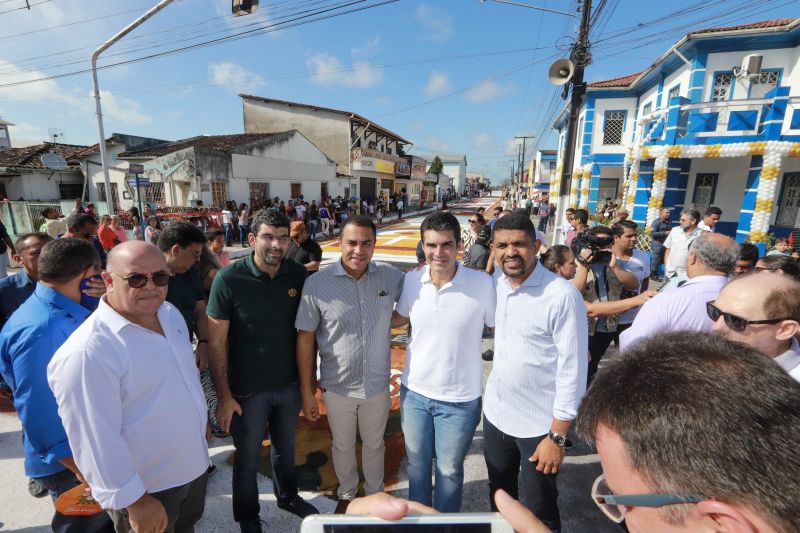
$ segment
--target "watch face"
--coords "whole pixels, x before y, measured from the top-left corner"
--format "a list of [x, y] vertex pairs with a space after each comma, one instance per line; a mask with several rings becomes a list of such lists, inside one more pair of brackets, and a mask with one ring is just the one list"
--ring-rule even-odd
[[563, 446], [565, 443], [566, 439], [564, 436], [556, 434], [551, 434], [551, 439], [559, 446]]

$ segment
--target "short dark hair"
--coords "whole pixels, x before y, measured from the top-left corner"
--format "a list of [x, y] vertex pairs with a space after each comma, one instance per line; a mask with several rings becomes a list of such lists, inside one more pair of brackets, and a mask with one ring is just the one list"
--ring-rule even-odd
[[283, 213], [270, 210], [262, 209], [255, 214], [251, 223], [251, 228], [250, 232], [255, 235], [258, 235], [261, 225], [290, 229], [290, 219]]
[[496, 206], [493, 210], [494, 213], [502, 212], [503, 210], [501, 206]]
[[556, 265], [562, 265], [567, 262], [567, 258], [571, 250], [568, 246], [558, 244], [550, 247], [540, 256], [540, 260], [543, 266], [552, 272], [555, 272]]
[[587, 210], [583, 209], [576, 209], [574, 212], [573, 217], [579, 220], [584, 225], [588, 223], [589, 215]]
[[195, 243], [205, 244], [206, 240], [203, 232], [191, 223], [186, 221], [175, 221], [162, 230], [159, 236], [157, 245], [162, 252], [167, 252], [175, 245], [185, 248]]
[[94, 245], [85, 239], [75, 238], [63, 238], [50, 241], [44, 246], [38, 259], [38, 276], [40, 280], [49, 283], [65, 283], [82, 274], [87, 268], [92, 267], [100, 268], [101, 262], [98, 252]]
[[722, 214], [722, 210], [718, 207], [714, 206], [710, 206], [705, 210], [704, 215], [705, 216], [716, 215], [721, 216]]
[[350, 225], [357, 226], [355, 227], [369, 228], [372, 230], [373, 236], [377, 241], [377, 229], [374, 222], [367, 216], [363, 215], [358, 215], [360, 216], [349, 217], [343, 222], [342, 222], [339, 235], [343, 235], [346, 227]]
[[497, 220], [493, 228], [493, 233], [494, 233], [500, 230], [520, 230], [524, 231], [530, 235], [532, 241], [536, 241], [536, 235], [534, 225], [529, 216], [514, 213], [512, 213]]
[[758, 262], [762, 265], [764, 269], [771, 271], [781, 270], [783, 274], [788, 276], [799, 282], [800, 280], [800, 264], [790, 256], [778, 255], [770, 255], [760, 258]]
[[205, 233], [205, 237], [206, 241], [211, 241], [221, 236], [224, 236], [224, 232], [221, 230], [210, 230]]
[[573, 213], [575, 212], [575, 208], [569, 207], [565, 210], [565, 213]]
[[429, 230], [439, 232], [452, 231], [457, 245], [461, 240], [461, 227], [459, 221], [455, 216], [448, 212], [435, 211], [425, 217], [420, 227], [420, 234], [423, 241], [425, 232]]
[[58, 213], [58, 211], [53, 207], [45, 207], [41, 212], [41, 217], [46, 218], [49, 213], [54, 212]]
[[751, 265], [755, 265], [758, 260], [759, 260], [760, 254], [758, 247], [752, 243], [747, 242], [740, 245], [740, 251], [739, 255], [738, 260], [748, 261]]
[[98, 223], [96, 218], [91, 215], [84, 213], [72, 213], [67, 219], [67, 227], [70, 228], [80, 229], [88, 224], [92, 224], [97, 225]]
[[39, 232], [31, 232], [20, 235], [16, 240], [14, 244], [17, 254], [21, 255], [23, 251], [27, 249], [30, 245], [25, 243], [30, 239], [35, 239], [46, 243], [53, 239], [52, 237], [45, 233]]
[[630, 229], [636, 232], [638, 225], [634, 222], [630, 220], [619, 220], [611, 225], [610, 228], [612, 235], [616, 237], [621, 237], [624, 233], [626, 229]]
[[[625, 446], [632, 467], [651, 484], [654, 492], [691, 495], [745, 506], [763, 513], [766, 523], [775, 524], [780, 531], [795, 531], [800, 519], [800, 483], [800, 456], [792, 445], [800, 432], [800, 384], [772, 360], [748, 346], [709, 333], [683, 331], [660, 334], [635, 346], [619, 358], [612, 359], [596, 376], [580, 406], [576, 425], [578, 433], [589, 441], [595, 440], [600, 425], [618, 434]], [[661, 509], [665, 519], [672, 525], [682, 525], [688, 513], [687, 505], [673, 505]], [[770, 450], [766, 453], [749, 454], [746, 463], [742, 460], [742, 450]], [[687, 443], [691, 443], [691, 461], [686, 461]], [[731, 423], [731, 412], [736, 412], [736, 423]]]
[[585, 234], [590, 236], [601, 235], [606, 235], [613, 236], [612, 229], [607, 226], [603, 225], [596, 225], [591, 227], [586, 230]]

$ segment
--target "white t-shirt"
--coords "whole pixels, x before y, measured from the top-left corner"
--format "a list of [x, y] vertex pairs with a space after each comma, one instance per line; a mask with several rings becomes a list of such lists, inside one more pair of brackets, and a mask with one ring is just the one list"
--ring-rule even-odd
[[297, 215], [298, 219], [302, 220], [304, 218], [306, 210], [306, 208], [303, 204], [299, 204], [295, 206], [294, 205]]
[[225, 209], [221, 211], [223, 224], [231, 224], [232, 222], [232, 215], [230, 210]]
[[[630, 261], [625, 261], [618, 258], [618, 262], [623, 269], [633, 274], [639, 282], [639, 286], [636, 292], [641, 292], [641, 287], [644, 280], [649, 276], [650, 268], [650, 257], [644, 252], [635, 248], [632, 252], [632, 257]], [[625, 312], [619, 317], [619, 324], [631, 324], [639, 311], [640, 307], [636, 307]]]
[[411, 271], [405, 275], [403, 291], [397, 305], [397, 313], [410, 318], [412, 332], [407, 347], [406, 364], [400, 381], [409, 389], [430, 399], [449, 402], [471, 401], [482, 395], [483, 363], [481, 353], [483, 325], [494, 327], [496, 294], [491, 276], [459, 265], [453, 279], [438, 290], [431, 280], [428, 266], [418, 271]]

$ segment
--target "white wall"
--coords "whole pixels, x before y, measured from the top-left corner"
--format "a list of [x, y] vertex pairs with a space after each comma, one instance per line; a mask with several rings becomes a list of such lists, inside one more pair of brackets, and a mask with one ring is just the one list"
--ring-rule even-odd
[[738, 158], [700, 159], [692, 159], [686, 194], [685, 205], [690, 208], [693, 204], [695, 178], [698, 173], [719, 173], [713, 205], [723, 210], [721, 221], [728, 222], [738, 222], [740, 214], [750, 163], [750, 157], [742, 157]]
[[[781, 86], [797, 86], [800, 81], [800, 72], [797, 66], [798, 50], [794, 48], [785, 48], [782, 49], [742, 51], [719, 53], [710, 53], [708, 56], [703, 96], [704, 101], [710, 101], [713, 84], [714, 73], [720, 71], [731, 71], [733, 66], [740, 66], [745, 55], [754, 54], [763, 54], [762, 70], [782, 68]], [[748, 82], [735, 79], [732, 99], [746, 99], [748, 94]], [[800, 94], [800, 88], [791, 90], [791, 94]]]
[[[633, 135], [634, 127], [636, 116], [636, 105], [637, 99], [634, 97], [618, 98], [597, 99], [595, 103], [594, 125], [591, 148], [591, 153], [624, 153], [626, 145], [630, 143]], [[625, 125], [621, 145], [602, 145], [605, 115], [605, 111], [617, 111], [619, 110], [626, 110], [626, 116]]]
[[[109, 164], [109, 177], [112, 184], [117, 183], [120, 205], [123, 210], [128, 210], [132, 206], [136, 205], [136, 198], [134, 188], [127, 186], [127, 169], [130, 162], [118, 159], [117, 155], [125, 151], [125, 147], [119, 143], [109, 147], [107, 152]], [[104, 174], [102, 169], [101, 158], [99, 152], [88, 156], [82, 162], [83, 171], [88, 173], [90, 185], [89, 190], [89, 198], [91, 202], [96, 202], [100, 201], [99, 193], [97, 185], [104, 183]], [[126, 199], [123, 190], [129, 193], [130, 199]]]

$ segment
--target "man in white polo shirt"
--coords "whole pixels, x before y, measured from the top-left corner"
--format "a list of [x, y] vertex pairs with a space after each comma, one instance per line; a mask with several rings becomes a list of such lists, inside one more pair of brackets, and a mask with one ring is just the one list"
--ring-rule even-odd
[[586, 387], [588, 328], [586, 308], [580, 295], [566, 279], [559, 277], [537, 263], [536, 256], [539, 247], [530, 217], [513, 214], [502, 218], [494, 226], [492, 245], [496, 259], [503, 273], [497, 281], [497, 294], [494, 362], [484, 396], [484, 454], [487, 465], [492, 506], [495, 511], [494, 494], [500, 488], [517, 499], [520, 473], [522, 477], [521, 501], [553, 531], [561, 531], [561, 524], [557, 501], [557, 473], [563, 461], [566, 436]]
[[[457, 254], [460, 238], [459, 221], [451, 213], [437, 212], [426, 217], [421, 226], [421, 234], [427, 267], [406, 274], [402, 293], [393, 318], [393, 327], [411, 323], [411, 336], [408, 344], [406, 363], [402, 376], [401, 401], [401, 420], [408, 460], [409, 498], [443, 512], [460, 512], [464, 461], [480, 419], [483, 364], [481, 356], [482, 327], [494, 325], [495, 292], [491, 277], [483, 272], [457, 265]], [[431, 470], [434, 456], [436, 458], [434, 495], [432, 499]]]

